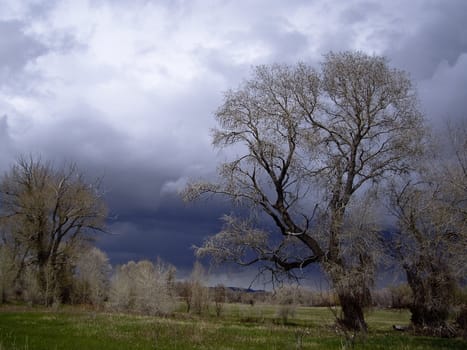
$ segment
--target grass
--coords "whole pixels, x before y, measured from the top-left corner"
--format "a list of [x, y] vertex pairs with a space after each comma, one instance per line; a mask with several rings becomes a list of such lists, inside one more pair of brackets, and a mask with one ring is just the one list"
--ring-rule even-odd
[[[201, 318], [179, 313], [167, 318], [107, 313], [96, 313], [74, 307], [63, 307], [57, 311], [39, 308], [0, 307], [0, 350], [35, 349], [204, 349], [340, 349], [344, 338], [334, 330], [332, 313], [326, 308], [298, 308], [294, 317], [285, 326], [275, 317], [276, 307], [266, 305], [227, 305], [221, 318], [217, 318], [212, 315]], [[409, 314], [405, 311], [376, 310], [368, 314], [369, 332], [365, 339], [357, 339], [356, 349], [466, 349], [467, 342], [459, 339], [445, 339], [414, 336], [392, 330], [392, 324], [408, 324]]]

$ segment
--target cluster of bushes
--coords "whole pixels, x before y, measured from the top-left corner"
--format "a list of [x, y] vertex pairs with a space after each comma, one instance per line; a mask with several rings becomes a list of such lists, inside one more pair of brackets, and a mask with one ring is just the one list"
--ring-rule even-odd
[[[105, 253], [95, 247], [88, 247], [81, 255], [72, 261], [68, 261], [67, 271], [55, 285], [57, 289], [56, 293], [51, 293], [55, 304], [61, 303], [90, 305], [97, 309], [105, 308], [113, 311], [130, 312], [152, 315], [169, 314], [175, 309], [177, 297], [175, 290], [175, 268], [171, 265], [158, 260], [155, 264], [147, 260], [137, 262], [131, 261], [126, 264], [112, 268]], [[26, 302], [32, 304], [44, 304], [44, 293], [37, 284], [37, 274], [34, 270], [34, 266], [27, 267], [18, 278], [9, 273], [4, 254], [0, 262], [0, 282], [1, 302]]]

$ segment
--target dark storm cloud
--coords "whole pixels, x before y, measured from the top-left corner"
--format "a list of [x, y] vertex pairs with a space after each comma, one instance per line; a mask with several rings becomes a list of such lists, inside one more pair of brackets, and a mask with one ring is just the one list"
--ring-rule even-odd
[[413, 17], [412, 30], [405, 32], [400, 32], [391, 39], [392, 45], [388, 47], [385, 53], [391, 60], [391, 64], [408, 72], [418, 89], [422, 110], [432, 125], [436, 128], [443, 127], [448, 120], [459, 120], [467, 118], [466, 112], [467, 108], [466, 90], [467, 86], [467, 29], [465, 23], [465, 15], [467, 11], [467, 2], [462, 0], [452, 0], [439, 2], [431, 2], [412, 11]]
[[99, 237], [98, 243], [108, 254], [115, 263], [122, 263], [130, 259], [148, 259], [153, 260], [158, 257], [171, 262], [184, 269], [189, 269], [193, 262], [193, 246], [200, 245], [206, 237], [219, 231], [222, 224], [220, 218], [224, 213], [229, 211], [229, 206], [220, 201], [201, 201], [195, 205], [183, 203], [179, 197], [174, 195], [166, 195], [162, 197], [161, 204], [158, 208], [154, 208], [132, 212], [128, 211], [121, 215], [109, 220], [109, 228], [110, 234]]
[[445, 128], [448, 122], [467, 120], [467, 52], [458, 57], [458, 59], [450, 65], [447, 60], [440, 62], [436, 70], [430, 78], [422, 81], [418, 84], [420, 96], [422, 100], [422, 109], [434, 126], [436, 128]]
[[80, 106], [79, 115], [72, 115], [68, 118], [64, 119], [59, 119], [54, 123], [38, 123], [32, 127], [40, 128], [42, 132], [34, 139], [30, 140], [31, 144], [27, 145], [26, 148], [36, 148], [56, 159], [71, 157], [79, 162], [84, 161], [105, 165], [107, 159], [113, 164], [125, 149], [125, 144], [127, 141], [126, 135], [118, 131], [109, 123], [103, 122], [99, 117], [99, 113], [86, 106]]
[[138, 154], [144, 150], [133, 147], [136, 140], [102, 119], [99, 112], [88, 106], [81, 106], [67, 118], [59, 119], [53, 123], [37, 123], [29, 127], [42, 131], [34, 138], [30, 139], [28, 143], [22, 145], [21, 153], [31, 153], [56, 162], [58, 164], [73, 161], [91, 178], [102, 178], [103, 184], [103, 190], [109, 203], [112, 215], [133, 214], [139, 211], [145, 211], [158, 208], [160, 201], [160, 193], [164, 184], [169, 181], [177, 180], [183, 168], [183, 162], [176, 166], [170, 166], [168, 161], [164, 162], [164, 158], [169, 154], [171, 146], [168, 140], [160, 140], [161, 145], [165, 144], [165, 148], [156, 148], [150, 152], [152, 157], [141, 159]]
[[[100, 112], [90, 106], [80, 105], [67, 113], [68, 118], [58, 118], [53, 122], [35, 122], [28, 127], [39, 132], [24, 145], [18, 153], [31, 153], [45, 160], [52, 160], [58, 166], [65, 162], [74, 161], [91, 181], [96, 178], [102, 178], [102, 189], [109, 207], [108, 233], [98, 239], [98, 245], [107, 252], [113, 263], [123, 263], [128, 260], [153, 259], [159, 257], [188, 269], [194, 259], [192, 244], [201, 244], [203, 238], [219, 229], [221, 215], [226, 211], [226, 207], [218, 203], [201, 202], [197, 205], [186, 205], [177, 194], [178, 187], [177, 182], [181, 176], [189, 176], [189, 165], [197, 161], [200, 165], [199, 159], [194, 159], [198, 142], [210, 144], [210, 140], [198, 140], [204, 136], [196, 134], [197, 130], [193, 129], [193, 134], [186, 134], [180, 147], [170, 139], [172, 130], [164, 131], [167, 136], [155, 141], [157, 146], [151, 150], [148, 158], [140, 158], [138, 154], [144, 150], [132, 147], [137, 141], [108, 122], [104, 122]], [[186, 104], [181, 104], [171, 113], [194, 116], [199, 114], [203, 107], [186, 98]], [[7, 134], [6, 118], [0, 128]]]
[[467, 12], [467, 2], [463, 0], [450, 0], [448, 1], [436, 1], [421, 5], [417, 10], [413, 12], [414, 18], [408, 19], [413, 21], [414, 30], [410, 32], [401, 33], [388, 49], [387, 52], [392, 58], [394, 64], [410, 72], [413, 78], [420, 80], [431, 78], [441, 62], [445, 61], [450, 65], [454, 65], [461, 54], [467, 52], [467, 28], [465, 19]]

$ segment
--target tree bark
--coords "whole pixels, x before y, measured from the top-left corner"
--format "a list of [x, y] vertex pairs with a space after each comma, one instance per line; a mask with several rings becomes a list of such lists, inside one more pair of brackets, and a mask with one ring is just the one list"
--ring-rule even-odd
[[366, 275], [362, 271], [364, 267], [357, 268], [353, 268], [344, 265], [343, 261], [339, 259], [339, 261], [332, 263], [327, 263], [328, 274], [331, 278], [333, 289], [336, 291], [341, 309], [341, 314], [337, 319], [338, 324], [348, 331], [361, 332], [367, 332], [367, 325], [365, 321], [364, 312], [365, 308], [371, 304], [371, 298], [370, 285]]
[[355, 296], [349, 291], [347, 292], [339, 293], [338, 296], [342, 311], [342, 317], [339, 318], [338, 321], [345, 329], [353, 331], [367, 331], [367, 325], [364, 318], [364, 307], [365, 305], [362, 301], [362, 296], [360, 295]]
[[432, 275], [427, 278], [421, 278], [420, 274], [426, 271], [418, 271], [414, 268], [406, 270], [408, 283], [413, 293], [413, 300], [410, 306], [412, 324], [416, 327], [421, 327], [436, 328], [445, 325], [448, 318], [451, 305], [454, 286], [454, 282], [450, 277], [448, 271], [435, 271], [431, 270]]

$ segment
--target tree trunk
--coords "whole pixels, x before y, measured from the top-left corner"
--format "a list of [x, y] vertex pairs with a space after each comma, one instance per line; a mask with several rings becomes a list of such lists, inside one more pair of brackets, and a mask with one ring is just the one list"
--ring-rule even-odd
[[47, 299], [48, 291], [47, 270], [47, 263], [46, 261], [42, 259], [38, 259], [38, 264], [37, 262], [38, 267], [37, 272], [37, 283], [39, 288], [38, 292], [40, 299], [44, 305], [48, 306], [48, 297]]
[[448, 314], [445, 310], [441, 310], [431, 309], [422, 304], [415, 304], [415, 303], [410, 306], [411, 316], [411, 320], [412, 324], [416, 327], [424, 327], [435, 328], [444, 325], [447, 318]]
[[[452, 304], [452, 297], [455, 284], [448, 271], [440, 266], [424, 270], [421, 265], [410, 268], [406, 267], [407, 280], [413, 294], [413, 300], [410, 306], [412, 324], [416, 327], [421, 327], [436, 328], [445, 325], [448, 318], [450, 309]], [[430, 271], [427, 274], [425, 270]]]
[[333, 288], [337, 294], [341, 308], [341, 314], [337, 320], [340, 326], [344, 327], [346, 330], [359, 332], [367, 330], [367, 325], [364, 318], [364, 309], [371, 304], [371, 295], [369, 287], [369, 282], [365, 275], [354, 269], [345, 266], [341, 263], [335, 263], [333, 264], [327, 264], [327, 272], [331, 279]]
[[367, 325], [364, 318], [364, 308], [365, 304], [362, 299], [364, 299], [361, 295], [354, 296], [350, 291], [338, 294], [340, 305], [341, 305], [342, 315], [338, 320], [339, 324], [343, 326], [347, 330], [360, 332], [361, 331], [367, 332]]
[[38, 269], [37, 274], [38, 272], [37, 278], [40, 296], [42, 300], [43, 305], [47, 306], [51, 306], [53, 302], [53, 298], [55, 289], [55, 278], [53, 268], [51, 268], [51, 263], [49, 259], [38, 259]]

